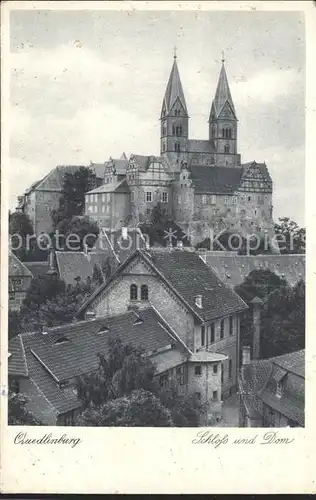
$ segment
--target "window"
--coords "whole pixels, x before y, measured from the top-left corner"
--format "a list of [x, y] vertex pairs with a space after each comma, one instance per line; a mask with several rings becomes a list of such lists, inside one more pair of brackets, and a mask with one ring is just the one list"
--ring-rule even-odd
[[216, 401], [217, 401], [218, 397], [218, 391], [213, 391], [213, 400]]
[[168, 201], [168, 192], [163, 192], [162, 195], [162, 201], [163, 203], [167, 203]]
[[204, 346], [205, 344], [205, 326], [203, 326], [205, 325], [201, 326], [201, 345]]
[[228, 205], [229, 203], [229, 198], [230, 197], [226, 196], [224, 198], [224, 204]]
[[214, 125], [212, 128], [212, 137], [214, 138], [216, 135], [216, 128]]
[[232, 198], [232, 203], [234, 206], [237, 202], [237, 198], [238, 197], [234, 196]]
[[176, 131], [175, 125], [172, 125], [172, 135], [175, 135], [175, 129]]
[[66, 426], [72, 426], [74, 423], [74, 412], [72, 412], [74, 411], [70, 412], [64, 415], [64, 422]]
[[223, 339], [224, 337], [224, 320], [221, 320], [220, 327], [220, 338]]
[[283, 393], [283, 390], [282, 381], [281, 381], [277, 383], [276, 396], [277, 398], [281, 398]]
[[216, 204], [216, 195], [212, 195], [211, 198], [211, 204]]
[[248, 201], [251, 201], [251, 196], [248, 196]]
[[209, 343], [214, 343], [215, 337], [215, 325], [213, 322], [208, 328], [208, 332], [209, 340], [208, 338]]
[[201, 365], [196, 365], [195, 368], [195, 375], [201, 375]]
[[229, 153], [229, 145], [227, 144], [225, 144], [224, 148], [224, 152], [227, 153]]
[[169, 378], [168, 373], [163, 373], [165, 374], [160, 375], [159, 382], [162, 387], [162, 388], [166, 388], [168, 384]]
[[207, 204], [207, 197], [208, 196], [204, 195], [202, 197], [202, 204], [205, 204], [203, 205]]
[[162, 146], [163, 146], [163, 152], [167, 151], [166, 150], [166, 145], [164, 142]]
[[151, 191], [147, 191], [146, 194], [146, 201], [148, 202], [152, 202], [152, 193]]
[[195, 394], [197, 399], [200, 400], [201, 400], [201, 393], [200, 392], [196, 392]]
[[233, 335], [233, 318], [231, 315], [229, 318], [229, 329], [230, 335]]
[[174, 148], [176, 152], [180, 152], [180, 144], [181, 143], [177, 142], [174, 144]]
[[18, 278], [12, 278], [12, 285], [14, 290], [16, 290], [21, 289], [22, 285], [22, 279]]
[[130, 300], [137, 300], [138, 290], [137, 291], [137, 286], [136, 284], [132, 284], [130, 288]]
[[131, 193], [131, 201], [134, 202], [135, 200], [135, 193], [133, 190]]
[[148, 286], [146, 285], [142, 285], [141, 288], [141, 300], [146, 301], [148, 301]]
[[182, 134], [182, 126], [177, 126], [176, 129], [176, 134], [177, 136], [181, 136]]
[[102, 202], [105, 203], [106, 199], [106, 195], [104, 194], [102, 194]]
[[224, 366], [225, 365], [221, 364], [221, 382], [223, 385], [224, 381]]
[[232, 359], [229, 359], [229, 371], [228, 378], [231, 379], [232, 377]]
[[218, 373], [218, 366], [219, 365], [215, 364], [213, 366], [213, 373], [216, 374]]
[[178, 204], [181, 204], [181, 197], [182, 196], [178, 195], [177, 200]]
[[176, 367], [176, 374], [177, 380], [180, 385], [184, 385], [185, 381], [185, 379], [184, 374], [185, 376], [184, 367], [185, 369], [184, 365], [183, 365]]

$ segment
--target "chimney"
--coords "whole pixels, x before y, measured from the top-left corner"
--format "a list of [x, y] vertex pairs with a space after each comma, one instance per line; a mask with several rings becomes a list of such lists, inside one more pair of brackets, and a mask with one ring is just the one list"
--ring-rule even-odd
[[202, 308], [203, 307], [202, 302], [202, 295], [197, 295], [195, 299], [195, 304], [198, 308]]
[[177, 240], [177, 248], [182, 249], [183, 247], [183, 241], [181, 240]]
[[95, 312], [90, 310], [91, 311], [87, 311], [85, 316], [86, 320], [94, 320], [96, 316]]
[[257, 296], [249, 303], [253, 305], [253, 334], [252, 355], [253, 359], [258, 359], [260, 354], [260, 322], [261, 324], [260, 317], [260, 309], [262, 304], [263, 304], [262, 300], [258, 297]]
[[244, 346], [242, 349], [242, 365], [243, 367], [250, 364], [250, 359], [251, 361], [250, 354], [250, 346]]

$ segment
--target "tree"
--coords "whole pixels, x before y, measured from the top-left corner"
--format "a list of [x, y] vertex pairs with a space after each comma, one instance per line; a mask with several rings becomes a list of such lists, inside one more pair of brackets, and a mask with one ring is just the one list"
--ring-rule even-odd
[[259, 297], [261, 300], [266, 301], [269, 295], [276, 290], [288, 286], [287, 282], [269, 270], [255, 269], [248, 274], [243, 283], [235, 287], [235, 290], [247, 304], [250, 308], [241, 315], [240, 322], [240, 328], [241, 346], [246, 345], [252, 346], [253, 328], [253, 307], [251, 302], [255, 297]]
[[95, 264], [93, 270], [93, 274], [92, 278], [98, 285], [102, 285], [104, 281], [104, 276], [102, 271], [99, 265], [97, 264]]
[[25, 213], [18, 211], [9, 214], [9, 230], [11, 247], [14, 254], [22, 261], [40, 261], [47, 260], [48, 256], [48, 250], [41, 250], [46, 247], [42, 241], [39, 246], [39, 241], [43, 240], [43, 236], [35, 235], [30, 218]]
[[89, 167], [80, 167], [73, 173], [66, 173], [64, 177], [63, 187], [58, 209], [52, 212], [53, 229], [57, 229], [60, 223], [65, 220], [71, 220], [74, 216], [83, 215], [85, 203], [85, 193], [90, 190], [96, 188], [96, 178], [93, 170]]
[[182, 427], [197, 427], [200, 423], [200, 416], [204, 406], [192, 395], [180, 395], [176, 382], [177, 381], [172, 381], [169, 387], [165, 389], [161, 389], [159, 392], [159, 396], [162, 404], [170, 410], [172, 419], [175, 426]]
[[277, 239], [279, 246], [281, 254], [305, 254], [305, 248], [306, 232], [305, 228], [300, 228], [299, 225], [288, 217], [282, 217], [278, 219], [279, 222], [274, 224], [274, 229], [278, 239]]
[[41, 423], [27, 408], [27, 397], [20, 393], [16, 394], [11, 392], [10, 391], [8, 401], [8, 425], [41, 425]]
[[169, 244], [175, 246], [178, 240], [182, 242], [184, 246], [189, 246], [190, 244], [189, 240], [178, 224], [176, 224], [174, 220], [170, 218], [167, 212], [159, 202], [157, 205], [153, 207], [151, 214], [151, 219], [149, 222], [145, 222], [140, 225], [140, 228], [143, 234], [148, 234], [151, 245], [155, 245], [165, 246]]
[[67, 251], [80, 251], [85, 250], [84, 244], [91, 248], [95, 245], [99, 232], [98, 224], [87, 216], [81, 216], [77, 215], [70, 219], [66, 218], [59, 223], [57, 227], [60, 236], [59, 239], [59, 245], [62, 243], [63, 248]]
[[304, 281], [300, 281], [293, 287], [283, 287], [272, 292], [268, 297], [262, 311], [261, 346], [261, 351], [262, 357], [266, 358], [280, 355], [305, 348], [305, 285]]
[[153, 427], [168, 427], [173, 426], [173, 423], [170, 411], [163, 405], [159, 398], [152, 393], [143, 389], [134, 390], [128, 395], [109, 401], [98, 408], [87, 408], [79, 417], [76, 423], [77, 426], [113, 426], [117, 427], [122, 426], [136, 427], [139, 426], [144, 427], [148, 426]]
[[18, 311], [15, 311], [9, 310], [8, 319], [8, 327], [9, 339], [10, 339], [21, 333], [21, 322], [20, 315]]

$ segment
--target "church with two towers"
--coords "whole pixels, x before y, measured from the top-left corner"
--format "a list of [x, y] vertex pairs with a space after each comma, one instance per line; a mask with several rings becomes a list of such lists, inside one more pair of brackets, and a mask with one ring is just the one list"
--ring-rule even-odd
[[243, 235], [252, 233], [273, 236], [272, 201], [272, 181], [266, 164], [253, 161], [242, 163], [238, 148], [238, 120], [227, 77], [224, 60], [223, 59], [217, 86], [208, 119], [208, 140], [194, 140], [189, 137], [189, 114], [181, 81], [176, 54], [173, 63], [162, 104], [160, 120], [160, 156], [131, 154], [128, 159], [124, 154], [118, 159], [111, 158], [103, 164], [90, 163], [97, 175], [102, 177], [102, 184], [86, 194], [85, 213], [103, 227], [113, 229], [138, 225], [150, 219], [152, 210], [158, 203], [181, 228], [190, 235], [193, 245], [207, 237], [210, 230], [214, 231], [225, 230]]

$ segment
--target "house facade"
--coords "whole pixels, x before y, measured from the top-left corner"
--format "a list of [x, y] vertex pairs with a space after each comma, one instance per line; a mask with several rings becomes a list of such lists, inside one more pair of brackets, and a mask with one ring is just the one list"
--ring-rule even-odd
[[305, 419], [305, 350], [297, 351], [268, 359], [250, 360], [249, 351], [244, 347], [243, 361], [239, 377], [240, 427], [304, 427]]
[[200, 365], [197, 371], [201, 377], [208, 377], [210, 372], [209, 359], [218, 354], [225, 356], [219, 370], [221, 390], [217, 389], [209, 391], [206, 402], [213, 403], [229, 395], [236, 390], [239, 345], [239, 314], [248, 308], [238, 295], [229, 288], [225, 286], [195, 252], [182, 249], [152, 249], [150, 250], [138, 250], [121, 265], [106, 283], [99, 288], [78, 311], [78, 317], [83, 318], [92, 313], [98, 318], [121, 314], [131, 309], [141, 310], [149, 305], [155, 308], [190, 351], [195, 363]]
[[33, 278], [33, 274], [26, 266], [23, 262], [21, 262], [10, 250], [9, 255], [9, 273], [8, 280], [9, 286], [8, 290], [9, 300], [9, 311], [19, 311], [26, 296], [28, 290], [31, 284]]

